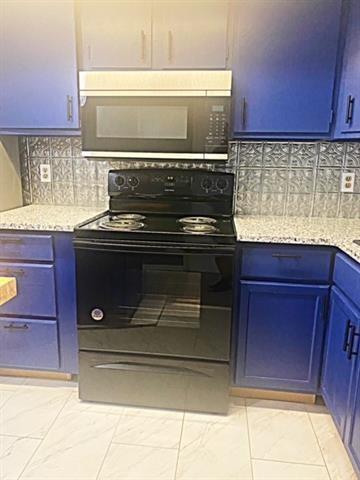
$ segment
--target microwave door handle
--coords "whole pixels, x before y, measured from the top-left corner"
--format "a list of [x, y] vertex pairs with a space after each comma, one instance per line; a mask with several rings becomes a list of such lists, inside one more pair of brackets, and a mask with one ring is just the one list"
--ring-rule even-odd
[[146, 60], [146, 34], [144, 30], [141, 30], [141, 60], [144, 64]]
[[169, 30], [168, 33], [168, 61], [170, 65], [173, 61], [173, 34], [171, 30]]

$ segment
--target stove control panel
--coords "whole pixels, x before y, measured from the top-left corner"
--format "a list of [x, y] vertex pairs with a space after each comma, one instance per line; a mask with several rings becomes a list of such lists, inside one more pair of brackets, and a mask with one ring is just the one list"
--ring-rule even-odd
[[164, 196], [209, 197], [216, 195], [219, 196], [232, 196], [233, 192], [233, 175], [228, 173], [206, 171], [202, 170], [166, 169], [132, 169], [128, 170], [112, 170], [109, 172], [108, 187], [110, 197], [118, 197], [122, 196], [127, 197], [138, 196]]

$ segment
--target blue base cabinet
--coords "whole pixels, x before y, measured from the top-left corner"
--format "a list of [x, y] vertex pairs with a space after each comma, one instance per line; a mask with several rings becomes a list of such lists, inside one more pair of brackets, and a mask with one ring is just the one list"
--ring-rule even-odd
[[343, 295], [339, 289], [333, 287], [331, 295], [329, 314], [329, 323], [327, 335], [327, 344], [324, 359], [324, 363], [322, 381], [322, 394], [341, 435], [344, 436], [347, 417], [351, 381], [354, 375], [356, 360], [356, 356], [349, 357], [349, 341], [352, 331], [359, 326], [360, 313], [350, 301]]
[[14, 231], [0, 232], [0, 275], [15, 277], [17, 282], [17, 297], [0, 306], [0, 367], [59, 371], [69, 373], [78, 373], [76, 317], [75, 265], [71, 233], [30, 234]]
[[346, 432], [345, 439], [346, 444], [349, 452], [359, 476], [360, 478], [360, 362], [358, 361], [357, 371], [354, 377], [353, 385], [355, 389], [351, 390], [350, 397], [349, 424]]
[[335, 284], [332, 288], [329, 315], [329, 327], [327, 333], [321, 389], [323, 397], [343, 440], [355, 468], [360, 478], [360, 287], [360, 265], [345, 255], [338, 253], [336, 256], [333, 279]]
[[320, 285], [302, 285], [287, 283], [253, 282], [245, 281], [241, 283], [238, 338], [236, 362], [236, 385], [244, 387], [265, 388], [288, 390], [303, 392], [316, 392], [320, 370], [323, 340], [325, 325], [325, 307], [328, 294], [328, 286]]

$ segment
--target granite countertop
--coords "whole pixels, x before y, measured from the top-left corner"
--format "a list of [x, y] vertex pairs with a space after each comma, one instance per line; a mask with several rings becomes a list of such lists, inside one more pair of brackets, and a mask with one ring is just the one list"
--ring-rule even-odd
[[360, 246], [356, 245], [353, 240], [360, 239], [360, 219], [328, 218], [277, 217], [253, 216], [235, 216], [235, 224], [238, 241], [273, 243], [314, 244], [337, 247], [356, 260], [360, 262]]
[[34, 230], [51, 231], [64, 231], [71, 232], [77, 224], [81, 223], [105, 210], [106, 209], [72, 206], [38, 205], [34, 204], [25, 207], [21, 207], [3, 212], [0, 212], [0, 229]]
[[[360, 239], [360, 219], [283, 217], [255, 216], [234, 216], [235, 224], [238, 241], [273, 243], [314, 244], [338, 247], [354, 259], [360, 262], [360, 246], [353, 243], [353, 239]], [[17, 208], [0, 213], [0, 229], [23, 230], [61, 231], [73, 231], [76, 225], [104, 211], [104, 209], [92, 207], [41, 205], [35, 204]]]

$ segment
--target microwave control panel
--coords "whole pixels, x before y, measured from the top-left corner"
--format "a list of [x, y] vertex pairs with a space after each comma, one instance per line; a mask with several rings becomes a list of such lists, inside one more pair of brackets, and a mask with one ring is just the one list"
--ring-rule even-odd
[[208, 129], [206, 139], [206, 147], [213, 147], [213, 149], [220, 148], [227, 148], [228, 137], [229, 121], [229, 103], [216, 102], [209, 105], [208, 125]]

